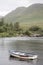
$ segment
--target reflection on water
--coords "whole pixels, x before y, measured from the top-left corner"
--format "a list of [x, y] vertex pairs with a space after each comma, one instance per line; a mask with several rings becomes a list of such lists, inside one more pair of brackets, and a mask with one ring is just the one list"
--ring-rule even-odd
[[[43, 38], [38, 38], [40, 39], [36, 38], [35, 39], [33, 38], [24, 39], [26, 38], [22, 39], [24, 40], [19, 40], [15, 38], [0, 38], [0, 65], [43, 65]], [[38, 59], [40, 60], [36, 60], [30, 61], [31, 60], [25, 61], [20, 61], [19, 59], [11, 58], [9, 56], [9, 51], [8, 53], [9, 49], [18, 50], [20, 51], [31, 52], [38, 55]], [[29, 40], [28, 41], [28, 39], [29, 39]]]
[[26, 62], [31, 65], [31, 64], [34, 65], [37, 63], [37, 59], [33, 60], [22, 60], [12, 57], [13, 58], [9, 57], [10, 62], [11, 61], [13, 60], [16, 61], [14, 60], [21, 62]]

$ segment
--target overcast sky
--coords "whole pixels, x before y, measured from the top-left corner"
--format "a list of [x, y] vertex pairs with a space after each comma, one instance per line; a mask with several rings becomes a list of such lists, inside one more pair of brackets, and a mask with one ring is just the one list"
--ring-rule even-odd
[[11, 11], [17, 8], [18, 7], [24, 6], [28, 7], [30, 5], [34, 3], [43, 3], [43, 0], [0, 0], [0, 16], [4, 16], [5, 15]]

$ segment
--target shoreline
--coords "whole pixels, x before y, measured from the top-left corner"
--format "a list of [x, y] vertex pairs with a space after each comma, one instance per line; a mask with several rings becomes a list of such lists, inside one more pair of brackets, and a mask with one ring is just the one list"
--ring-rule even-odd
[[12, 41], [17, 40], [43, 40], [43, 37], [4, 37], [0, 38], [1, 39], [7, 41], [11, 41], [14, 40]]
[[20, 37], [22, 36], [18, 36], [14, 37], [0, 37], [1, 38], [43, 38], [43, 36], [41, 37], [36, 37], [24, 36]]

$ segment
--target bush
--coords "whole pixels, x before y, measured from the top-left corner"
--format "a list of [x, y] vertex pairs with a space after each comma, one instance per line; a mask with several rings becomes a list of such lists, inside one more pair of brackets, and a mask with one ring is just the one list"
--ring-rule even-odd
[[33, 26], [28, 29], [31, 31], [38, 31], [40, 28], [37, 26]]
[[32, 34], [27, 30], [23, 33], [26, 35], [30, 36]]

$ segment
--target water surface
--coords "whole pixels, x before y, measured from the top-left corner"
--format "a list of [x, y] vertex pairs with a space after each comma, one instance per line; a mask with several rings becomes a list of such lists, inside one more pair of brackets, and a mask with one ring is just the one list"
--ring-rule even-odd
[[[22, 38], [24, 37], [20, 38], [22, 37], [13, 38], [15, 37], [11, 38], [0, 38], [0, 65], [43, 65], [43, 37], [41, 38], [37, 38], [31, 37], [33, 38], [26, 37]], [[30, 52], [37, 54], [38, 56], [38, 60], [28, 61], [21, 61], [17, 59], [14, 59], [13, 57], [13, 59], [9, 57], [9, 49], [13, 50], [11, 49], [22, 51], [28, 52], [32, 53]]]

